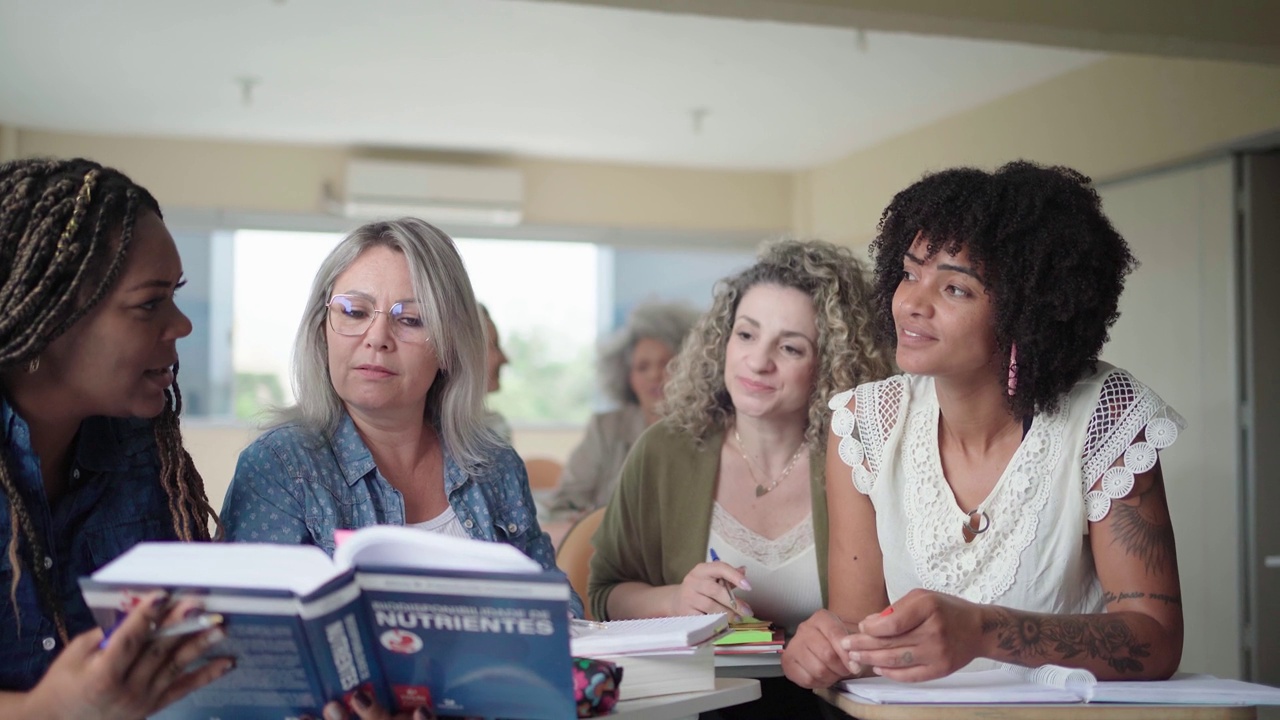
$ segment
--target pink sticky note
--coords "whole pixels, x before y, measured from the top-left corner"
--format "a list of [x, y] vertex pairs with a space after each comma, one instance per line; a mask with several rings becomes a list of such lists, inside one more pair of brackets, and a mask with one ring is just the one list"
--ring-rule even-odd
[[356, 531], [348, 529], [336, 529], [334, 532], [335, 547], [339, 546], [349, 538]]

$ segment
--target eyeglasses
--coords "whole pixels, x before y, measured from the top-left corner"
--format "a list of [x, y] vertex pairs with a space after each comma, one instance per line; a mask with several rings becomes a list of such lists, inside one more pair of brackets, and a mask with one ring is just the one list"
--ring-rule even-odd
[[425, 343], [429, 340], [423, 320], [417, 315], [407, 311], [404, 303], [395, 303], [386, 311], [375, 309], [373, 303], [365, 298], [340, 294], [332, 297], [327, 304], [330, 327], [339, 335], [348, 336], [361, 336], [369, 330], [378, 314], [386, 314], [392, 334], [401, 341], [414, 344]]

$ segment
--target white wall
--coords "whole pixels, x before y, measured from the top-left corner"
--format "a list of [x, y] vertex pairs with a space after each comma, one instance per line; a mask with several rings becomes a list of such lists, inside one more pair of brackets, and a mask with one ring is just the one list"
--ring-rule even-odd
[[1175, 445], [1163, 453], [1162, 462], [1176, 535], [1186, 628], [1182, 669], [1233, 678], [1240, 675], [1241, 524], [1239, 512], [1240, 475], [1236, 449], [1237, 338], [1234, 273], [1233, 172], [1229, 158], [1102, 187], [1104, 206], [1116, 227], [1127, 238], [1142, 265], [1129, 279], [1121, 304], [1121, 316], [1102, 357], [1131, 371], [1186, 417], [1188, 426]]

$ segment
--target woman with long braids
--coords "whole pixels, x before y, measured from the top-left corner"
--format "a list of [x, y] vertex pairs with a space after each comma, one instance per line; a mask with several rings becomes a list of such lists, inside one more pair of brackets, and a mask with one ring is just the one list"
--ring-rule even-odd
[[176, 340], [190, 333], [191, 323], [174, 305], [173, 294], [182, 284], [182, 264], [154, 197], [117, 171], [81, 160], [21, 160], [0, 165], [0, 586], [0, 717], [136, 718], [148, 715], [232, 669], [230, 659], [216, 659], [189, 673], [184, 669], [223, 635], [220, 627], [180, 639], [150, 640], [150, 631], [193, 610], [192, 601], [171, 603], [161, 592], [146, 596], [105, 642], [79, 592], [76, 581], [143, 540], [210, 540], [209, 521], [216, 518], [179, 433]]

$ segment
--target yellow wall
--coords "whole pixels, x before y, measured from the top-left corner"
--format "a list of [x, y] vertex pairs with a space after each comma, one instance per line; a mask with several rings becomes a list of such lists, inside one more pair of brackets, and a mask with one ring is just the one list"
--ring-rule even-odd
[[[881, 211], [895, 193], [928, 171], [961, 164], [993, 166], [1018, 157], [1073, 166], [1101, 181], [1211, 153], [1247, 138], [1280, 131], [1280, 67], [1151, 57], [1116, 56], [811, 169], [797, 172], [739, 172], [519, 158], [504, 161], [526, 173], [526, 223], [541, 226], [750, 233], [763, 238], [787, 231], [857, 246], [869, 242]], [[341, 187], [344, 162], [356, 152], [344, 147], [77, 135], [33, 130], [0, 130], [0, 158], [10, 155], [84, 155], [123, 169], [155, 192], [166, 207], [258, 212], [312, 214], [322, 212], [324, 184]], [[478, 159], [437, 154], [380, 152], [378, 156], [474, 163]]]
[[1144, 57], [1113, 57], [870, 148], [811, 171], [796, 187], [793, 203], [808, 220], [798, 230], [855, 246], [870, 241], [881, 212], [895, 193], [928, 171], [966, 164], [990, 167], [1018, 157], [1069, 165], [1101, 181], [1202, 155], [1280, 128], [1280, 67]]
[[[505, 163], [523, 169], [526, 187], [525, 222], [532, 225], [695, 231], [744, 231], [764, 237], [786, 230], [792, 221], [789, 173], [736, 172], [529, 159], [516, 159]], [[345, 161], [355, 153], [343, 147], [81, 135], [30, 130], [18, 131], [16, 151], [22, 155], [84, 156], [121, 169], [154, 192], [165, 207], [299, 214], [323, 213], [324, 185], [341, 188]], [[415, 159], [439, 159], [429, 154], [408, 153], [398, 156]]]

